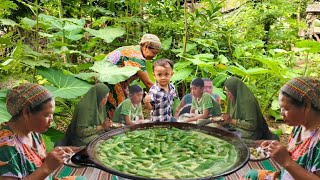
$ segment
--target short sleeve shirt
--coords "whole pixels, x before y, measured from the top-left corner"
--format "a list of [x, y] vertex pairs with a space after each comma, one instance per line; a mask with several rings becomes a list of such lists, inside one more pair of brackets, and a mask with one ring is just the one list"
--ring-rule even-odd
[[[299, 137], [302, 131], [302, 126], [299, 126], [294, 128], [289, 138], [288, 146], [288, 150], [291, 155], [291, 158], [295, 161], [302, 167], [309, 172], [315, 173], [315, 172], [320, 170], [320, 129], [318, 128], [316, 129], [312, 132], [310, 132], [309, 137], [303, 140], [299, 141], [298, 142], [298, 137]], [[281, 179], [293, 179], [289, 173], [283, 169]]]
[[206, 92], [205, 91], [199, 101], [194, 98], [192, 100], [192, 104], [191, 108], [195, 109], [195, 113], [198, 114], [203, 114], [205, 109], [209, 109], [209, 116], [216, 116], [221, 115], [221, 110], [219, 104], [216, 102], [215, 101], [209, 93]]
[[124, 100], [116, 109], [112, 121], [113, 119], [113, 122], [125, 123], [125, 121], [124, 116], [126, 115], [130, 117], [131, 121], [137, 120], [136, 119], [136, 117], [139, 116], [143, 116], [142, 111], [142, 106], [140, 102], [137, 107], [134, 106], [131, 101], [130, 98], [128, 98]]
[[40, 135], [36, 133], [32, 133], [32, 137], [35, 143], [35, 147], [30, 147], [22, 142], [19, 137], [15, 135], [6, 123], [2, 123], [0, 126], [0, 176], [8, 176], [12, 177], [21, 178], [25, 177], [31, 174], [38, 168], [42, 165], [42, 161], [43, 161], [46, 155], [46, 151], [45, 147], [44, 142]]
[[172, 116], [173, 105], [174, 99], [177, 95], [175, 88], [170, 82], [169, 87], [169, 92], [167, 92], [163, 89], [156, 83], [150, 89], [148, 95], [152, 96], [151, 97], [151, 101], [150, 103], [152, 104], [153, 108], [151, 112], [151, 120], [157, 122], [170, 121]]

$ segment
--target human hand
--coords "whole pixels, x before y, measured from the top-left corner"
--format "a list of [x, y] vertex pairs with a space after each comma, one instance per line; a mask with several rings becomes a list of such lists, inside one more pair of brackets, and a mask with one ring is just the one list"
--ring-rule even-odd
[[225, 123], [231, 124], [232, 120], [232, 118], [226, 113], [224, 113], [220, 116], [222, 117], [222, 121], [223, 119]]
[[105, 130], [111, 127], [112, 123], [112, 122], [108, 117], [101, 125], [104, 130]]
[[60, 147], [56, 147], [49, 153], [48, 153], [41, 167], [44, 168], [44, 171], [50, 173], [51, 173], [57, 169], [58, 167], [62, 165], [64, 161], [65, 151]]
[[149, 95], [145, 92], [145, 94], [146, 94], [144, 99], [143, 102], [146, 103], [150, 103], [151, 101], [151, 96]]
[[284, 167], [285, 167], [290, 164], [293, 160], [292, 160], [290, 155], [285, 146], [283, 145], [278, 141], [274, 141], [268, 140], [269, 141], [264, 141], [261, 145], [262, 148], [266, 150], [273, 159], [279, 164]]

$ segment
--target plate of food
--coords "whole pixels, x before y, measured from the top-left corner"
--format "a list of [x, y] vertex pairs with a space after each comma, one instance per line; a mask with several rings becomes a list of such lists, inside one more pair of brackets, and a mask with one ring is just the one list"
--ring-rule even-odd
[[266, 150], [259, 146], [260, 147], [255, 148], [253, 147], [249, 147], [250, 155], [250, 161], [262, 161], [266, 159], [270, 158], [270, 156], [268, 152]]

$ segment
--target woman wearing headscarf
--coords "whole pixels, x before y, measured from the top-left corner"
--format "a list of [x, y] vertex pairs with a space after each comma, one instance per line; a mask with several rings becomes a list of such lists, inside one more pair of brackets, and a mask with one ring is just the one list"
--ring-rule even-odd
[[83, 146], [87, 144], [92, 140], [97, 137], [111, 126], [111, 121], [107, 116], [105, 106], [109, 93], [109, 89], [104, 83], [99, 83], [90, 88], [90, 89], [83, 97], [77, 105], [74, 112], [73, 117], [65, 135], [64, 140], [62, 140], [62, 145]]
[[127, 66], [139, 67], [140, 69], [136, 74], [124, 81], [114, 85], [108, 84], [110, 91], [110, 95], [106, 107], [108, 112], [108, 116], [112, 119], [114, 111], [119, 104], [125, 100], [128, 96], [128, 87], [131, 82], [139, 78], [144, 84], [148, 89], [152, 87], [154, 83], [151, 80], [146, 70], [146, 60], [152, 60], [157, 54], [161, 48], [161, 44], [160, 40], [156, 35], [152, 34], [146, 34], [142, 36], [139, 45], [131, 46], [127, 46], [121, 47], [109, 53], [104, 60], [108, 61], [120, 67]]
[[6, 98], [6, 104], [7, 110], [12, 116], [10, 120], [1, 124], [0, 127], [0, 180], [29, 179], [48, 179], [50, 174], [63, 164], [65, 153], [71, 153], [76, 149], [69, 147], [55, 147], [50, 153], [46, 154], [46, 148], [43, 140], [40, 134], [46, 132], [50, 125], [53, 119], [53, 115], [55, 107], [55, 103], [53, 95], [45, 88], [39, 84], [27, 83], [10, 89]]
[[273, 139], [278, 139], [278, 137], [270, 132], [270, 131], [261, 111], [259, 104], [254, 95], [244, 83], [238, 78], [234, 77], [231, 77], [226, 80], [224, 84], [228, 99], [227, 112], [222, 115], [223, 120], [233, 128], [241, 133], [241, 137], [245, 140], [250, 140]]
[[259, 179], [277, 179], [275, 178], [290, 180], [297, 179], [304, 179], [309, 180], [320, 179], [320, 80], [303, 77], [299, 77], [291, 80], [281, 87], [279, 98], [279, 102], [281, 114], [285, 123], [290, 126], [294, 126], [294, 127], [289, 137], [288, 145], [286, 147], [277, 141], [265, 141], [260, 145], [269, 152], [271, 158], [283, 167], [280, 172], [274, 172], [263, 170], [252, 170], [247, 174], [246, 179], [254, 180]]

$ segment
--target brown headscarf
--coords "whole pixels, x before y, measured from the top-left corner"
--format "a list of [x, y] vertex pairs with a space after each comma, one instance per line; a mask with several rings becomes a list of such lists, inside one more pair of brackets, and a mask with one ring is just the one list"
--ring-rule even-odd
[[37, 106], [47, 100], [53, 97], [53, 94], [48, 90], [44, 87], [38, 84], [32, 83], [26, 83], [15, 87], [11, 89], [7, 95], [6, 100], [6, 104], [7, 110], [11, 115], [12, 116], [19, 114], [22, 109], [26, 106], [30, 106], [33, 108]]
[[311, 103], [316, 109], [320, 110], [320, 80], [304, 77], [298, 77], [289, 81], [285, 84], [282, 86], [281, 91], [285, 92], [291, 96], [293, 98], [301, 102], [308, 101], [306, 102], [311, 102]]

